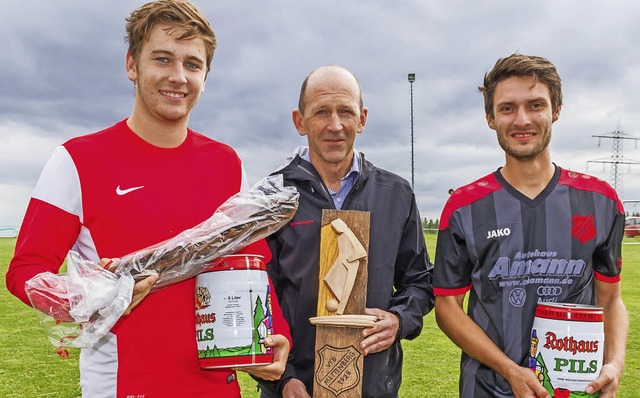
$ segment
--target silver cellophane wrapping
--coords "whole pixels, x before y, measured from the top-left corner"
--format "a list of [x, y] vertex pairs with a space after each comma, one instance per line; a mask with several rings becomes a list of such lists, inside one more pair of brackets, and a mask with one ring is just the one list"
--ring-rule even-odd
[[84, 259], [76, 252], [70, 252], [67, 258], [67, 272], [58, 274], [46, 273], [38, 274], [26, 283], [27, 294], [51, 342], [56, 346], [91, 347], [107, 333], [130, 305], [134, 282], [154, 274], [160, 275], [152, 291], [190, 278], [210, 268], [213, 260], [233, 253], [275, 232], [290, 220], [297, 210], [299, 194], [294, 187], [284, 187], [281, 176], [270, 176], [260, 181], [247, 191], [240, 192], [227, 200], [204, 222], [163, 242], [123, 257], [114, 272], [105, 270], [95, 262]]

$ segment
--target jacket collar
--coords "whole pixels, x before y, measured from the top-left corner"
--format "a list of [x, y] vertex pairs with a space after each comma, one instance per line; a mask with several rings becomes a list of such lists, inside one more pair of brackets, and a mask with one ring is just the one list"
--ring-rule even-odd
[[[309, 152], [308, 146], [299, 146], [285, 159], [284, 163], [275, 170], [272, 174], [283, 174], [285, 178], [289, 178], [293, 179], [306, 181], [311, 180], [321, 180], [321, 177], [313, 165], [302, 158]], [[372, 165], [367, 161], [365, 159], [364, 153], [354, 150], [354, 157], [358, 162], [359, 176], [356, 184], [357, 184], [365, 180], [368, 176], [372, 167]]]

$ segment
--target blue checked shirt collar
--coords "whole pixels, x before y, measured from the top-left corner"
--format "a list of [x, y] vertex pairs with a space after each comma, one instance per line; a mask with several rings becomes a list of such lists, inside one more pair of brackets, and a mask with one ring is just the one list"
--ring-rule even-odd
[[[340, 210], [346, 197], [355, 184], [359, 175], [360, 171], [358, 158], [360, 157], [358, 153], [355, 149], [350, 171], [341, 180], [340, 187], [337, 192], [328, 189], [336, 209]], [[308, 149], [302, 152], [301, 157], [305, 160], [310, 162], [310, 158]]]

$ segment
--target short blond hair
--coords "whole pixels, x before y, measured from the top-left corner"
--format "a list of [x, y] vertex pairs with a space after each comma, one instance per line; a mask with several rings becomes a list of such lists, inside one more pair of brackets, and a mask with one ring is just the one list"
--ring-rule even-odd
[[216, 46], [216, 37], [207, 19], [195, 5], [185, 0], [160, 0], [145, 4], [132, 12], [130, 16], [126, 18], [126, 35], [125, 39], [129, 46], [128, 50], [133, 59], [137, 61], [141, 51], [143, 43], [149, 39], [152, 28], [159, 23], [165, 24], [171, 27], [167, 30], [171, 33], [176, 32], [180, 33], [179, 39], [201, 38], [205, 44], [207, 75], [210, 70], [212, 60]]

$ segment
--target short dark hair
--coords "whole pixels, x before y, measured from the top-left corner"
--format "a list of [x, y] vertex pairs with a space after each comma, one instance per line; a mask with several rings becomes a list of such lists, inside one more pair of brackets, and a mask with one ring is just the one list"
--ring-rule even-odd
[[507, 57], [498, 59], [492, 70], [484, 75], [483, 86], [479, 86], [478, 90], [483, 94], [486, 114], [495, 117], [493, 108], [494, 104], [494, 96], [497, 84], [501, 81], [514, 76], [523, 77], [532, 77], [535, 83], [539, 81], [545, 84], [549, 87], [551, 99], [552, 111], [557, 112], [562, 103], [562, 88], [561, 79], [554, 65], [545, 58], [537, 56], [530, 56], [515, 53]]

